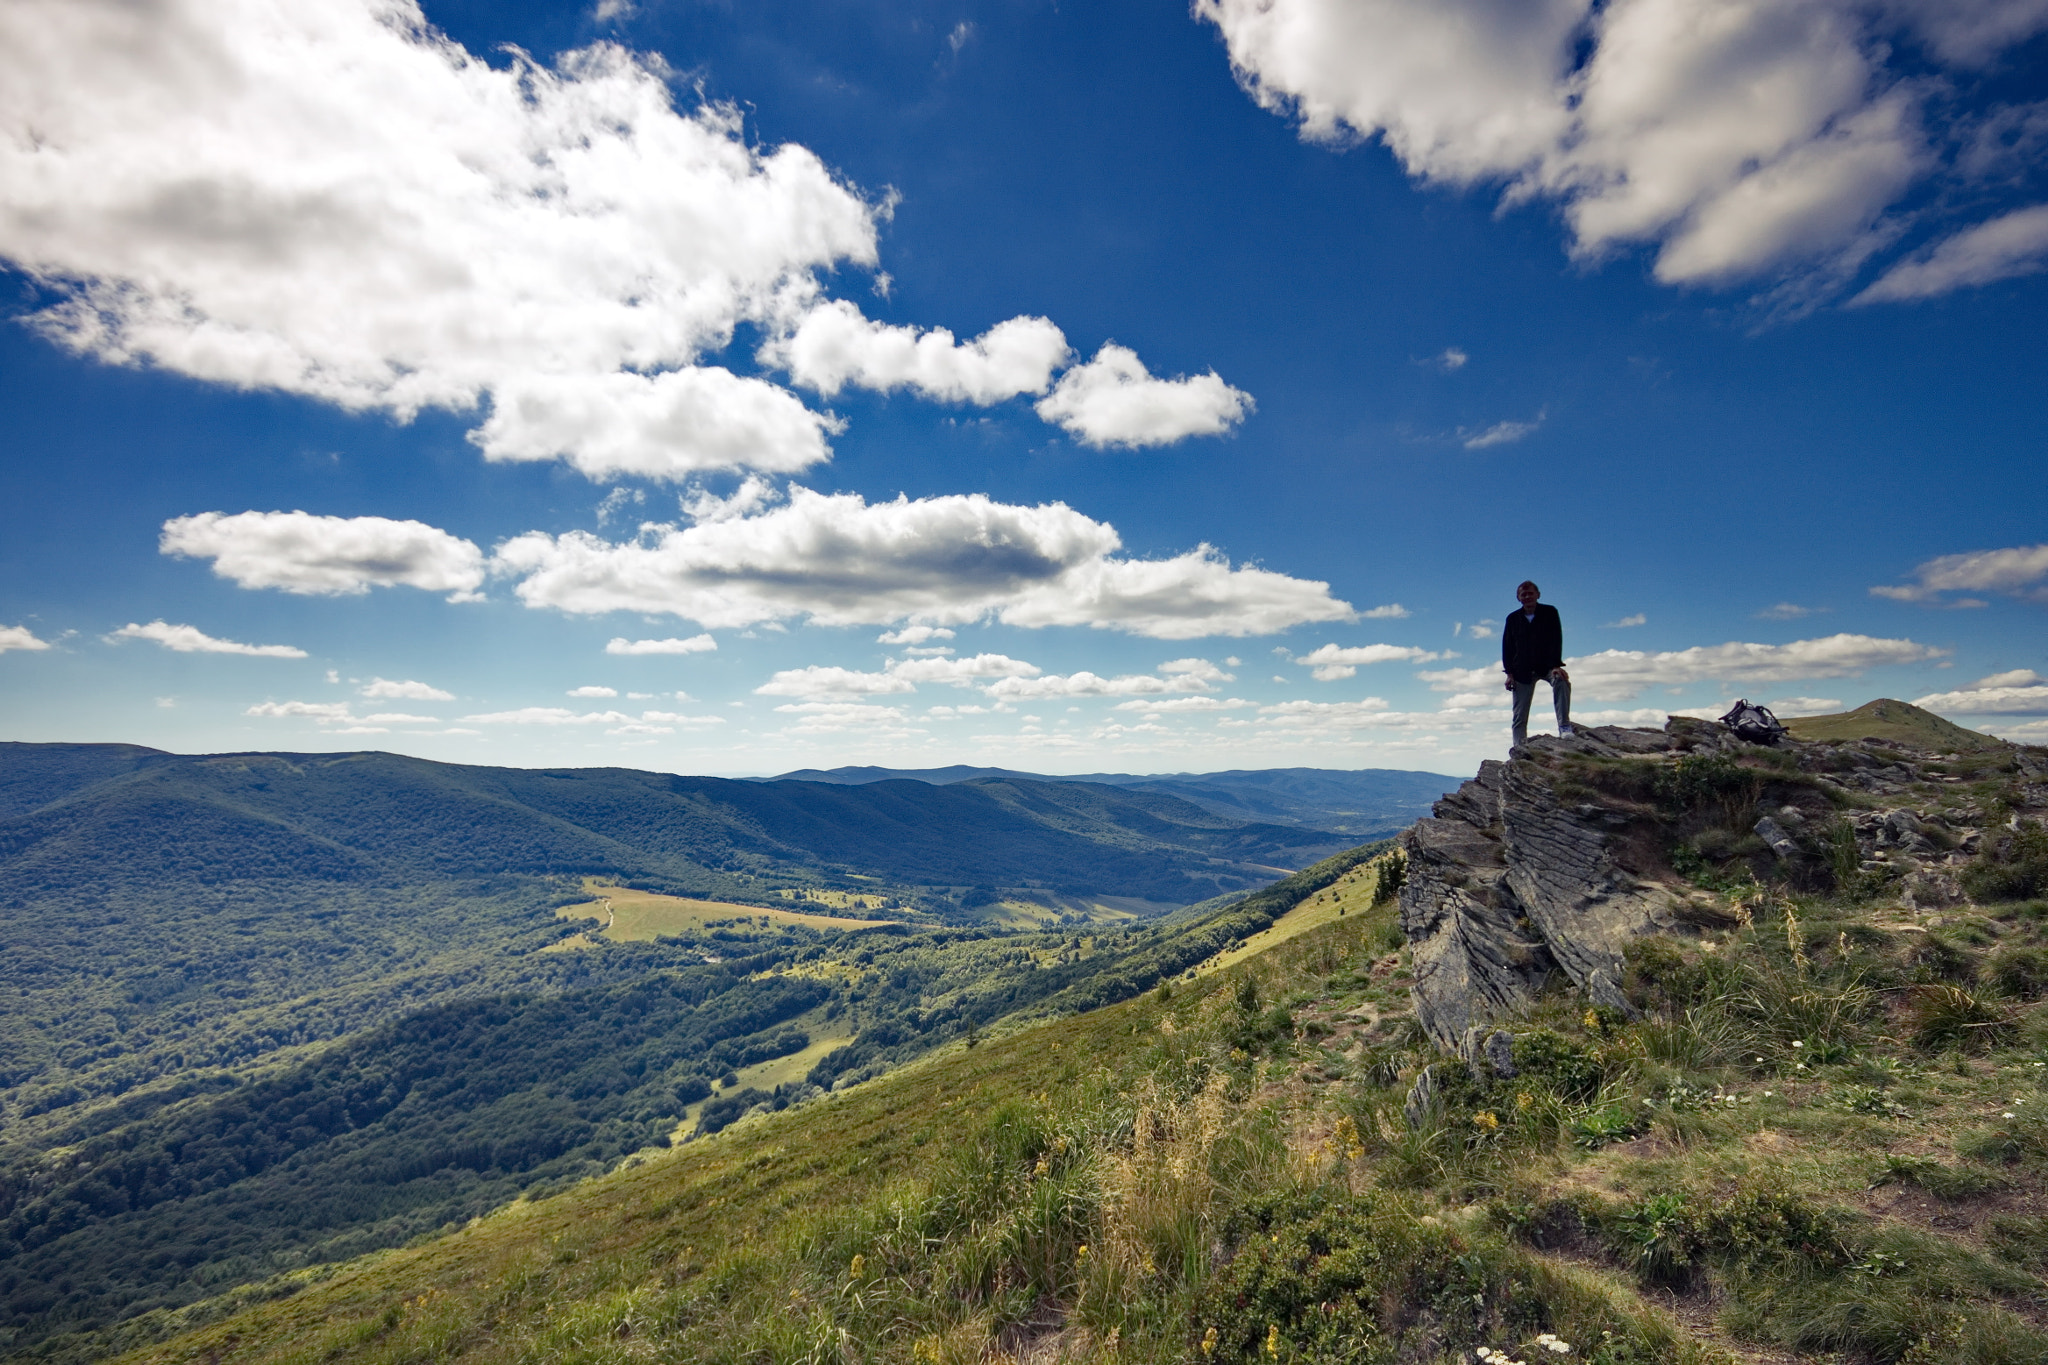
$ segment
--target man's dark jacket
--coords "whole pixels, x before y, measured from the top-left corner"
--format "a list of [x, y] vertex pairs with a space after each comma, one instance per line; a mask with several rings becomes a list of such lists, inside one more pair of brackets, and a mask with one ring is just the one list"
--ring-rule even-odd
[[1563, 665], [1561, 620], [1556, 608], [1539, 602], [1534, 606], [1535, 620], [1529, 622], [1520, 608], [1507, 617], [1502, 637], [1502, 657], [1504, 669], [1516, 682], [1531, 683]]

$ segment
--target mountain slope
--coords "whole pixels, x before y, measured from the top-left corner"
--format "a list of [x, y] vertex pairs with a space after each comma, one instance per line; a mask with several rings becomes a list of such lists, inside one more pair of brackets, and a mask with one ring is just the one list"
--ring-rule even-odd
[[1427, 812], [1430, 803], [1456, 786], [1459, 779], [1439, 774], [1393, 770], [1339, 770], [1300, 768], [1150, 775], [1100, 773], [1055, 777], [997, 768], [956, 765], [943, 768], [909, 770], [868, 767], [799, 770], [768, 781], [796, 780], [856, 785], [906, 778], [940, 785], [993, 779], [1104, 785], [1174, 796], [1225, 817], [1334, 830], [1360, 839], [1390, 834]]
[[[996, 935], [980, 929], [913, 932], [900, 925], [847, 933], [747, 922], [661, 943], [592, 950], [639, 969], [620, 985], [463, 999], [418, 1012], [245, 1080], [219, 1073], [193, 1074], [0, 1148], [0, 1326], [20, 1346], [183, 1305], [231, 1285], [393, 1244], [485, 1212], [525, 1190], [536, 1198], [639, 1149], [666, 1147], [672, 1129], [710, 1135], [750, 1109], [776, 1110], [846, 1088], [1024, 1010], [1068, 1012], [1129, 998], [1265, 928], [1306, 895], [1366, 862], [1381, 846], [1367, 846], [1229, 906], [1175, 922], [1083, 935]], [[819, 1035], [841, 1041], [783, 1084], [754, 1083]]]

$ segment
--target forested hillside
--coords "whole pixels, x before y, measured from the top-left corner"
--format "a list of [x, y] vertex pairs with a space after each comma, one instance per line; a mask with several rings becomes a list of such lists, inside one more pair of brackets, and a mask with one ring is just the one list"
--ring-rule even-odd
[[[535, 957], [525, 989], [440, 1004], [253, 1075], [195, 1070], [23, 1135], [0, 1153], [0, 1317], [18, 1349], [204, 1298], [239, 1283], [389, 1245], [608, 1168], [628, 1152], [719, 1129], [750, 1110], [773, 1111], [855, 1083], [1024, 1011], [1067, 1013], [1129, 998], [1243, 940], [1384, 846], [1352, 851], [1252, 896], [1152, 923], [1085, 934], [1001, 934], [985, 929], [895, 926], [844, 932], [746, 919], [652, 945], [610, 945]], [[763, 1089], [742, 1078], [808, 1048], [814, 1038], [845, 1039], [791, 1080]], [[572, 965], [587, 979], [618, 983], [570, 986]], [[89, 1337], [59, 1355], [91, 1355]]]
[[1385, 769], [1352, 770], [1292, 768], [1147, 775], [1096, 773], [1056, 778], [999, 768], [954, 765], [931, 769], [899, 769], [853, 766], [825, 770], [807, 769], [784, 774], [781, 779], [858, 785], [900, 778], [942, 784], [990, 779], [1090, 783], [1177, 797], [1223, 817], [1328, 829], [1362, 840], [1393, 833], [1427, 813], [1432, 802], [1456, 787], [1461, 779], [1434, 773]]
[[891, 782], [856, 788], [806, 783], [744, 783], [621, 770], [533, 771], [450, 766], [386, 754], [177, 756], [131, 746], [5, 744], [0, 746], [0, 983], [12, 1002], [0, 1017], [0, 1111], [15, 1125], [198, 1067], [233, 1067], [380, 1023], [401, 1011], [468, 995], [590, 986], [611, 967], [534, 955], [571, 932], [552, 912], [582, 898], [580, 874], [601, 873], [648, 887], [740, 903], [774, 903], [779, 891], [837, 886], [887, 894], [895, 917], [918, 923], [963, 921], [1004, 886], [1143, 898], [1171, 906], [1262, 883], [1343, 841], [1321, 832], [1232, 821], [1170, 798], [1079, 784]]

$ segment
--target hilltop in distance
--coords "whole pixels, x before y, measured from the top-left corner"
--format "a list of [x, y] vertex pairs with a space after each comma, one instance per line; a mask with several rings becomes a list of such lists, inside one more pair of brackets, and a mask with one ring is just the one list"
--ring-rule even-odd
[[[4, 1286], [18, 1306], [18, 1355], [173, 1362], [686, 1360], [1515, 1361], [2035, 1363], [2048, 1347], [2048, 752], [1982, 739], [1893, 701], [1798, 726], [1826, 736], [1758, 747], [1703, 721], [1542, 739], [1448, 795], [1398, 840], [1349, 848], [1253, 893], [1078, 932], [885, 923], [863, 901], [726, 913], [597, 880], [561, 890], [587, 948], [548, 938], [525, 984], [307, 1052], [287, 1066], [75, 1109], [14, 1167]], [[393, 1222], [321, 1225], [315, 1190], [373, 1203], [402, 1190], [424, 1239], [352, 1261], [348, 1243], [392, 1245]], [[272, 1174], [148, 1205], [135, 1195], [262, 1138]], [[532, 1145], [572, 1118], [592, 1126], [564, 1165], [533, 1164]], [[231, 1270], [185, 1229], [237, 1208], [211, 1235], [247, 1248]], [[641, 933], [658, 916], [677, 933], [626, 943], [595, 931]]]

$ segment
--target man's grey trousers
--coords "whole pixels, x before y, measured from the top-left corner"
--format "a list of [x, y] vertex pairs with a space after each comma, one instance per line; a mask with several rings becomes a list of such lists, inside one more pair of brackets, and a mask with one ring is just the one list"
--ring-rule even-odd
[[[1536, 684], [1535, 680], [1524, 682], [1516, 679], [1513, 686], [1512, 745], [1518, 748], [1527, 741], [1528, 723]], [[1562, 734], [1570, 728], [1570, 705], [1571, 689], [1569, 680], [1542, 679], [1550, 685], [1558, 732]]]

